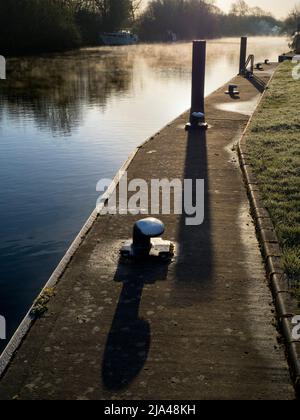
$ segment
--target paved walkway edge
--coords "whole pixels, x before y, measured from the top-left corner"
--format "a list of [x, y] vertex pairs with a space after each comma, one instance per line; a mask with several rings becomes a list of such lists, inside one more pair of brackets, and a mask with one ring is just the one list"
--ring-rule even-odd
[[169, 126], [181, 116], [187, 112], [185, 112], [170, 122], [160, 129], [157, 133], [150, 137], [140, 145], [136, 147], [114, 177], [113, 181], [107, 190], [105, 194], [106, 201], [99, 207], [94, 210], [87, 220], [77, 236], [66, 252], [64, 256], [43, 288], [37, 298], [33, 303], [16, 331], [6, 347], [0, 356], [0, 380], [8, 368], [16, 352], [20, 346], [36, 320], [36, 317], [32, 316], [32, 311], [36, 301], [41, 296], [49, 289], [54, 288], [58, 283], [72, 259], [74, 255], [82, 243], [84, 239], [93, 226], [93, 225], [97, 218], [99, 213], [106, 203], [117, 187], [122, 176], [128, 168], [138, 152], [143, 146], [155, 137], [162, 131]]
[[275, 305], [278, 322], [278, 326], [285, 342], [287, 356], [292, 378], [298, 398], [300, 398], [300, 342], [293, 339], [292, 332], [292, 318], [296, 315], [295, 311], [290, 302], [290, 289], [288, 279], [284, 272], [282, 261], [282, 253], [273, 223], [267, 210], [263, 204], [260, 191], [259, 184], [248, 160], [246, 149], [246, 135], [260, 105], [268, 91], [268, 88], [273, 79], [275, 72], [268, 84], [265, 91], [261, 97], [255, 112], [250, 119], [240, 140], [238, 146], [238, 151], [239, 159], [245, 182], [253, 216], [262, 253], [265, 262], [267, 274]]

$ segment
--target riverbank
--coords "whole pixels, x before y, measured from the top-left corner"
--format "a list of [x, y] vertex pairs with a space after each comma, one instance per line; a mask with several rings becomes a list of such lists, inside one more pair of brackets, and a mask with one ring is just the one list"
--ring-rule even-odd
[[[153, 177], [175, 179], [205, 179], [205, 222], [199, 227], [186, 226], [184, 217], [176, 215], [165, 215], [161, 217], [167, 227], [165, 237], [176, 244], [175, 260], [169, 265], [125, 263], [119, 259], [119, 250], [124, 240], [131, 236], [133, 224], [137, 218], [131, 215], [112, 215], [98, 216], [87, 233], [81, 237], [73, 253], [69, 253], [70, 263], [58, 274], [54, 297], [50, 300], [47, 313], [34, 323], [1, 381], [0, 399], [184, 399], [294, 399], [294, 393], [283, 348], [277, 341], [277, 332], [274, 326], [272, 299], [265, 276], [265, 271], [250, 214], [248, 201], [234, 147], [240, 138], [261, 96], [258, 86], [243, 78], [237, 77], [232, 81], [239, 85], [240, 99], [234, 99], [224, 94], [224, 86], [206, 99], [206, 114], [210, 129], [206, 132], [185, 132], [184, 127], [189, 113], [184, 114], [138, 149], [128, 168], [128, 179], [143, 178], [149, 183]], [[272, 65], [258, 75], [267, 83], [276, 67]]]
[[292, 74], [296, 64], [284, 63], [279, 68], [261, 105], [252, 123], [246, 136], [246, 151], [248, 155], [248, 161], [259, 184], [263, 204], [270, 214], [283, 254], [282, 261], [286, 275], [289, 277], [291, 287], [296, 293], [300, 304], [300, 174], [299, 170], [300, 164], [300, 145], [299, 141], [300, 123], [299, 112], [300, 90], [300, 81], [293, 79]]
[[277, 20], [266, 12], [258, 16], [255, 9], [248, 8], [247, 16], [236, 14], [224, 14], [204, 1], [200, 0], [196, 2], [185, 0], [179, 3], [155, 3], [155, 7], [150, 2], [146, 8], [139, 11], [127, 0], [119, 0], [117, 7], [113, 0], [91, 6], [90, 1], [83, 0], [79, 3], [60, 1], [45, 0], [41, 2], [36, 0], [29, 0], [22, 2], [15, 0], [9, 0], [0, 4], [0, 53], [6, 56], [69, 50], [80, 46], [99, 45], [100, 41], [100, 34], [104, 32], [114, 32], [123, 28], [131, 28], [140, 39], [145, 42], [158, 42], [169, 41], [174, 37], [179, 40], [209, 39], [227, 36], [238, 36], [246, 34], [250, 36], [264, 35], [269, 36], [285, 33], [289, 29], [283, 21]]
[[264, 98], [239, 146], [239, 155], [244, 174], [257, 231], [277, 311], [278, 327], [283, 335], [293, 379], [298, 395], [300, 391], [300, 354], [299, 331], [297, 324], [299, 313], [299, 280], [300, 276], [299, 219], [300, 200], [299, 191], [300, 184], [299, 169], [299, 117], [297, 109], [300, 93], [299, 81], [295, 77], [297, 67], [287, 62], [280, 66]]

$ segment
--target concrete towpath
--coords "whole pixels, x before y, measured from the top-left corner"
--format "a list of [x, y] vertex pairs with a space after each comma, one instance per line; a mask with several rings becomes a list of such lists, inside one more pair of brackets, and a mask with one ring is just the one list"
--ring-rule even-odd
[[[139, 178], [149, 181], [153, 178], [206, 179], [206, 212], [204, 225], [193, 227], [185, 226], [184, 217], [173, 215], [161, 217], [167, 228], [164, 236], [176, 242], [176, 258], [169, 266], [152, 263], [134, 264], [121, 262], [118, 253], [122, 242], [131, 236], [133, 223], [140, 217], [113, 215], [99, 216], [57, 284], [55, 297], [50, 301], [48, 313], [36, 322], [29, 332], [0, 383], [0, 399], [98, 399], [153, 400], [258, 399], [295, 399], [283, 348], [278, 344], [274, 318], [274, 308], [249, 209], [248, 201], [233, 145], [239, 140], [260, 97], [258, 86], [243, 78], [235, 77], [241, 93], [239, 100], [224, 95], [224, 86], [206, 99], [207, 119], [211, 127], [206, 133], [195, 132], [187, 133], [183, 130], [189, 114], [183, 115], [141, 147], [128, 169], [128, 179]], [[259, 75], [268, 82], [276, 66], [272, 65]]]

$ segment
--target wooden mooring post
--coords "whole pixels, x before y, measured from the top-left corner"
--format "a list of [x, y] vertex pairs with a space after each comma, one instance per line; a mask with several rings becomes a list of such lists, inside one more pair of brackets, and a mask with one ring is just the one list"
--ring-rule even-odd
[[241, 38], [240, 53], [240, 60], [239, 73], [240, 75], [244, 75], [246, 70], [246, 67], [247, 49], [248, 38], [247, 37], [243, 37]]
[[205, 104], [204, 100], [205, 96], [205, 81], [206, 59], [206, 41], [201, 40], [193, 41], [193, 50], [192, 73], [192, 96], [191, 103], [190, 122], [186, 126], [186, 130], [195, 129], [207, 129], [208, 127], [205, 121]]

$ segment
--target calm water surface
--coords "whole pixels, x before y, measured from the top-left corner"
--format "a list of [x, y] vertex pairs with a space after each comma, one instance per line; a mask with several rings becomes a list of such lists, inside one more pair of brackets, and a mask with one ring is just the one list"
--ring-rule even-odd
[[[11, 59], [8, 63], [8, 81], [0, 81], [0, 178], [2, 184], [0, 198], [0, 314], [6, 317], [10, 336], [45, 283], [95, 205], [97, 197], [96, 184], [100, 178], [112, 177], [132, 150], [143, 141], [189, 107], [190, 99], [191, 44], [184, 43], [171, 45], [144, 45], [111, 48], [107, 47], [89, 49], [58, 55]], [[237, 73], [239, 58], [239, 39], [223, 39], [209, 42], [208, 49], [206, 90], [208, 94], [226, 82]], [[268, 58], [275, 61], [287, 48], [287, 41], [283, 38], [257, 38], [250, 40], [249, 51], [255, 54], [258, 61]], [[7, 342], [1, 341], [0, 351]]]

